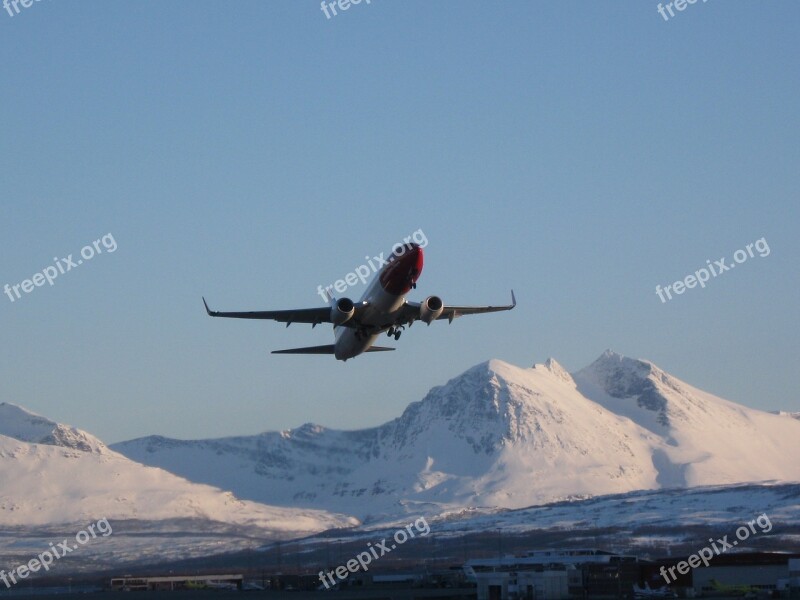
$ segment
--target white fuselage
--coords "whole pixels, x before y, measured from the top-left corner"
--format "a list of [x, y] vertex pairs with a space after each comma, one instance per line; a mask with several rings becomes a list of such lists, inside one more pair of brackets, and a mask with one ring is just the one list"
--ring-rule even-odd
[[[387, 317], [399, 309], [405, 301], [404, 295], [396, 296], [384, 290], [379, 274], [373, 278], [358, 303], [367, 307], [361, 322], [375, 325], [379, 325], [386, 321]], [[346, 360], [362, 353], [374, 344], [380, 333], [366, 335], [359, 339], [358, 330], [351, 327], [343, 326], [334, 326], [335, 341], [334, 355], [337, 360]]]

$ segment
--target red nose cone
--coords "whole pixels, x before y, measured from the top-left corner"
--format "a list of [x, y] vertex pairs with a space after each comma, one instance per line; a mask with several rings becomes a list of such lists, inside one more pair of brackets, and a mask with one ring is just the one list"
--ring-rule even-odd
[[396, 246], [389, 259], [388, 263], [381, 274], [380, 279], [382, 286], [386, 292], [398, 296], [408, 293], [421, 274], [423, 266], [423, 250], [418, 244], [408, 243], [401, 246]]

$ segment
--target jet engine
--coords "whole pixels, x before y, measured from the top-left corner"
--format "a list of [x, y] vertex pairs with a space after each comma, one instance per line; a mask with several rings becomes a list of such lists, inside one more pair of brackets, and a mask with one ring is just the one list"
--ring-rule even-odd
[[335, 304], [331, 308], [331, 320], [334, 325], [341, 325], [349, 320], [353, 317], [355, 311], [354, 304], [349, 298], [342, 298], [337, 300]]
[[429, 325], [441, 315], [443, 311], [443, 301], [437, 296], [430, 296], [422, 302], [420, 309], [420, 319]]

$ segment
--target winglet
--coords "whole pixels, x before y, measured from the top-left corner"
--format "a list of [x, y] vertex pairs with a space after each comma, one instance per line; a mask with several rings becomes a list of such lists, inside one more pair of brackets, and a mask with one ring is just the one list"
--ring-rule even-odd
[[328, 299], [328, 302], [331, 307], [335, 305], [337, 300], [330, 290], [330, 288], [325, 288], [325, 294]]
[[515, 295], [513, 289], [511, 290], [512, 304], [512, 308], [516, 306], [517, 302], [516, 303]]
[[215, 316], [213, 311], [210, 310], [204, 297], [202, 297], [204, 305], [208, 315], [211, 316]]

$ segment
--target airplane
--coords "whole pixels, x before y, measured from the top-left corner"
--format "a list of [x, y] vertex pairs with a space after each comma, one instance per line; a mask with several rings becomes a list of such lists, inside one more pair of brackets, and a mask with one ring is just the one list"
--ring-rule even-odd
[[749, 585], [743, 584], [723, 584], [712, 578], [709, 582], [711, 585], [714, 591], [726, 594], [727, 595], [751, 597], [757, 597], [758, 589]]
[[329, 307], [265, 311], [237, 312], [212, 311], [203, 297], [204, 306], [208, 315], [214, 317], [273, 320], [286, 323], [287, 327], [293, 323], [306, 323], [315, 326], [322, 323], [332, 323], [334, 330], [335, 344], [278, 350], [272, 354], [333, 354], [337, 360], [345, 361], [366, 352], [392, 351], [396, 348], [373, 345], [379, 335], [384, 332], [398, 341], [403, 330], [419, 319], [429, 325], [436, 320], [447, 319], [450, 323], [458, 316], [510, 310], [516, 306], [516, 300], [512, 289], [511, 294], [512, 304], [502, 306], [446, 306], [438, 296], [429, 296], [421, 303], [407, 301], [404, 295], [414, 288], [423, 268], [423, 251], [419, 244], [409, 242], [397, 246], [386, 263], [369, 284], [361, 299], [356, 303], [345, 297], [337, 299], [328, 291]]
[[635, 584], [633, 586], [634, 598], [641, 600], [654, 598], [655, 599], [660, 599], [677, 598], [677, 594], [665, 585], [659, 588], [650, 588], [649, 584], [646, 581], [643, 588]]

